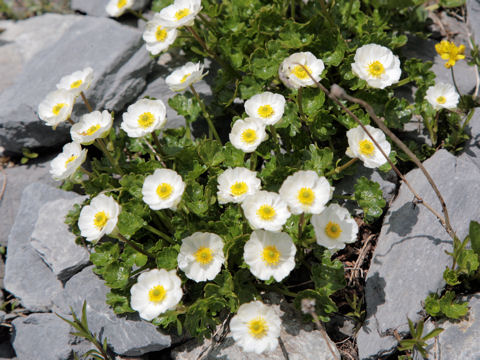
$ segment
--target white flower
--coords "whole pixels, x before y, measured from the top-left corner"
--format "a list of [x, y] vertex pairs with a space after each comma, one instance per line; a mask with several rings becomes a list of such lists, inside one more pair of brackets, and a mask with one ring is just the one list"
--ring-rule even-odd
[[177, 259], [179, 268], [184, 271], [186, 276], [196, 282], [213, 280], [220, 271], [224, 260], [223, 248], [224, 244], [222, 238], [216, 234], [210, 233], [197, 232], [183, 239]]
[[[364, 166], [368, 168], [375, 168], [380, 166], [387, 162], [386, 159], [360, 125], [347, 131], [347, 135], [349, 148], [347, 148], [346, 155], [353, 158], [358, 158], [364, 162]], [[386, 139], [385, 135], [381, 130], [365, 124], [365, 127], [380, 146], [387, 156], [390, 154], [391, 148], [390, 144]]]
[[134, 0], [110, 0], [105, 9], [108, 15], [112, 17], [118, 17], [122, 15], [125, 11], [133, 6], [134, 2]]
[[261, 119], [265, 125], [273, 125], [280, 121], [283, 115], [284, 111], [285, 103], [285, 99], [282, 95], [269, 92], [265, 92], [260, 94], [255, 95], [245, 102], [245, 111], [249, 117]]
[[234, 147], [246, 153], [254, 152], [259, 145], [259, 144], [265, 140], [266, 140], [267, 136], [265, 129], [265, 125], [262, 120], [248, 117], [244, 119], [245, 120], [240, 119], [235, 122], [229, 135], [230, 141]]
[[50, 126], [54, 127], [70, 118], [73, 107], [75, 100], [75, 96], [70, 92], [66, 90], [57, 90], [49, 93], [46, 97], [40, 104], [38, 108], [38, 112], [40, 119], [46, 122]]
[[81, 148], [80, 144], [72, 142], [64, 145], [62, 153], [61, 153], [51, 161], [51, 166], [50, 173], [54, 179], [58, 181], [67, 179], [68, 178], [75, 173], [75, 172], [81, 165], [86, 159], [87, 150]]
[[182, 197], [185, 188], [185, 184], [179, 174], [172, 170], [168, 169], [156, 169], [154, 173], [146, 177], [142, 188], [143, 200], [151, 209], [156, 210], [166, 209], [169, 208], [175, 210]]
[[181, 67], [173, 71], [165, 80], [168, 87], [173, 91], [180, 91], [184, 90], [193, 84], [201, 80], [207, 73], [203, 73], [204, 66], [200, 63], [195, 63], [189, 62]]
[[343, 249], [346, 243], [351, 243], [356, 242], [358, 230], [358, 225], [348, 211], [348, 210], [336, 204], [330, 204], [321, 214], [312, 216], [311, 221], [316, 235], [317, 243], [329, 249]]
[[87, 241], [95, 241], [100, 239], [105, 235], [111, 234], [115, 230], [117, 223], [119, 214], [121, 210], [121, 206], [111, 197], [101, 194], [92, 199], [89, 205], [83, 207], [79, 215], [78, 225], [81, 232], [81, 236], [85, 237]]
[[425, 99], [432, 105], [434, 109], [438, 110], [442, 108], [449, 109], [455, 109], [459, 101], [459, 95], [456, 91], [453, 85], [446, 83], [439, 83], [431, 86], [427, 89]]
[[295, 259], [296, 249], [291, 237], [287, 234], [283, 232], [272, 232], [261, 230], [255, 230], [251, 235], [244, 248], [244, 258], [246, 263], [249, 267], [252, 274], [259, 279], [264, 281], [268, 280], [272, 277], [278, 282], [282, 281], [295, 267]]
[[166, 122], [166, 108], [163, 102], [159, 100], [142, 99], [128, 107], [127, 112], [123, 114], [123, 120], [121, 124], [121, 129], [127, 133], [129, 137], [135, 138], [144, 136], [154, 131], [162, 128]]
[[177, 29], [163, 26], [162, 27], [158, 12], [153, 18], [153, 19], [147, 22], [145, 30], [143, 34], [143, 38], [146, 43], [147, 50], [153, 55], [157, 55], [162, 51], [167, 49], [175, 40], [177, 36]]
[[246, 168], [240, 167], [229, 168], [219, 175], [218, 180], [218, 190], [217, 195], [219, 204], [224, 204], [229, 202], [240, 203], [249, 195], [253, 194], [260, 190], [261, 182], [256, 176], [257, 173]]
[[[299, 52], [291, 55], [283, 61], [279, 68], [279, 75], [280, 79], [284, 84], [286, 86], [293, 89], [297, 89], [301, 87], [312, 86], [316, 83], [308, 75], [309, 72], [316, 81], [320, 81], [321, 75], [325, 67], [323, 62], [321, 59], [317, 59], [311, 52]], [[304, 66], [308, 72], [308, 74], [304, 69], [300, 64]]]
[[80, 71], [77, 71], [72, 74], [62, 77], [59, 83], [56, 85], [57, 89], [61, 89], [71, 91], [76, 97], [82, 92], [86, 91], [90, 86], [92, 82], [93, 78], [93, 68], [88, 67]]
[[324, 210], [326, 204], [331, 198], [333, 190], [328, 181], [325, 177], [319, 177], [316, 172], [310, 170], [308, 171], [298, 171], [286, 178], [281, 187], [279, 193], [283, 200], [288, 204], [290, 211], [294, 214], [308, 213], [317, 214]]
[[173, 4], [162, 9], [159, 14], [159, 18], [163, 26], [172, 27], [192, 26], [194, 22], [195, 16], [200, 12], [202, 8], [201, 4], [201, 0], [175, 0]]
[[253, 352], [260, 354], [265, 351], [274, 351], [278, 344], [278, 337], [280, 336], [281, 324], [281, 319], [275, 312], [273, 308], [266, 305], [259, 301], [251, 301], [253, 302], [242, 304], [239, 308], [237, 314], [231, 319], [230, 328], [232, 336], [236, 343], [246, 352]]
[[398, 56], [395, 56], [389, 48], [375, 44], [366, 44], [357, 49], [354, 58], [354, 63], [352, 63], [352, 72], [360, 78], [366, 81], [369, 86], [382, 89], [399, 81], [401, 75], [400, 62]]
[[276, 193], [264, 191], [260, 191], [252, 195], [247, 196], [241, 205], [245, 215], [250, 224], [253, 229], [263, 229], [271, 231], [280, 231], [290, 215], [287, 205], [283, 199]]
[[131, 300], [130, 305], [132, 309], [138, 311], [141, 318], [150, 321], [161, 314], [169, 310], [173, 310], [177, 305], [183, 296], [183, 292], [181, 286], [181, 280], [177, 275], [175, 270], [168, 271], [164, 269], [154, 269], [143, 273], [139, 276], [136, 284], [134, 284], [130, 290], [131, 296]]
[[78, 123], [76, 123], [71, 127], [70, 131], [72, 139], [75, 142], [86, 145], [91, 144], [96, 139], [106, 137], [111, 128], [113, 123], [112, 115], [108, 111], [104, 110], [103, 112], [97, 111], [83, 115]]

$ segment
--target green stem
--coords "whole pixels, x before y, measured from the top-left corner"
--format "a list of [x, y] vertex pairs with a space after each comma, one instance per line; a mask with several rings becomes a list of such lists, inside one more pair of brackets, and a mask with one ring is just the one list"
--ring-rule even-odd
[[88, 111], [91, 112], [93, 111], [93, 109], [87, 99], [84, 93], [83, 92], [82, 90], [80, 93], [80, 95], [82, 98], [82, 99], [86, 106]]
[[298, 90], [297, 101], [298, 109], [299, 107], [300, 117], [301, 117], [303, 121], [307, 122], [307, 118], [304, 112], [302, 103], [303, 93], [303, 89], [301, 86]]
[[290, 11], [291, 17], [294, 21], [295, 17], [295, 0], [290, 0]]
[[348, 162], [341, 166], [337, 167], [326, 174], [325, 173], [325, 177], [332, 176], [332, 175], [340, 173], [340, 172], [354, 164], [358, 159], [359, 158], [352, 158], [352, 159], [348, 161]]
[[158, 157], [160, 162], [162, 163], [163, 167], [166, 167], [166, 165], [162, 158], [161, 154], [161, 150], [162, 148], [158, 137], [156, 133], [154, 131], [151, 133], [154, 141], [154, 143], [157, 149], [156, 154]]
[[269, 128], [272, 134], [273, 139], [277, 150], [278, 154], [280, 154], [281, 150], [280, 144], [278, 138], [276, 130], [274, 126], [275, 125], [270, 125]]
[[146, 22], [148, 22], [148, 19], [143, 16], [143, 13], [142, 15], [139, 11], [131, 10], [133, 9], [128, 9], [128, 13], [129, 12], [138, 18], [145, 21]]
[[201, 12], [197, 14], [202, 24], [208, 29], [218, 34], [218, 30], [214, 24], [204, 15]]
[[173, 233], [173, 227], [170, 220], [165, 214], [163, 211], [159, 211], [155, 212], [158, 216], [163, 224], [169, 231]]
[[305, 223], [305, 215], [303, 212], [300, 216], [299, 222], [298, 225], [298, 240], [300, 240], [302, 235]]
[[257, 156], [256, 152], [252, 152], [250, 158], [250, 166], [252, 171], [256, 171], [257, 163]]
[[146, 229], [170, 243], [174, 244], [175, 242], [167, 235], [161, 231], [149, 225], [144, 225], [145, 229]]
[[117, 235], [121, 241], [122, 241], [137, 251], [143, 254], [149, 258], [155, 260], [155, 256], [143, 249], [133, 242], [129, 240], [121, 234], [122, 233], [117, 232]]
[[411, 81], [413, 80], [409, 77], [406, 78], [401, 80], [395, 84], [394, 85], [393, 87], [398, 88], [396, 87], [400, 87], [404, 85], [405, 85]]
[[123, 174], [123, 171], [120, 169], [118, 164], [114, 159], [108, 150], [104, 141], [102, 138], [97, 138], [96, 140], [99, 147], [103, 152], [107, 158], [108, 158], [110, 163], [115, 170], [118, 174]]
[[214, 136], [217, 141], [221, 144], [221, 141], [219, 136], [215, 128], [209, 113], [207, 111], [204, 102], [203, 102], [193, 86], [194, 85], [190, 85], [190, 88], [200, 105], [202, 111], [207, 121], [208, 125]]
[[91, 178], [93, 177], [93, 173], [92, 173], [80, 166], [78, 169], [79, 170], [83, 173], [90, 177]]
[[330, 25], [334, 30], [336, 27], [335, 23], [333, 20], [328, 10], [326, 5], [325, 0], [319, 0], [322, 11], [322, 12], [324, 16], [330, 24]]

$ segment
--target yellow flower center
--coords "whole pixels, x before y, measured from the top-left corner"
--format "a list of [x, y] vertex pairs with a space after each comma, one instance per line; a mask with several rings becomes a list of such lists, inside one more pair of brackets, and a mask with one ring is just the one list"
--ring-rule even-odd
[[274, 115], [274, 111], [272, 107], [269, 105], [264, 105], [259, 107], [257, 112], [260, 117], [264, 118], [268, 118]]
[[247, 129], [242, 132], [241, 137], [242, 141], [248, 144], [250, 144], [254, 143], [257, 139], [257, 134], [255, 130], [253, 129]]
[[297, 197], [300, 203], [304, 205], [310, 206], [314, 202], [315, 196], [315, 195], [311, 188], [304, 187], [299, 190]]
[[70, 86], [71, 89], [78, 88], [83, 83], [82, 80], [77, 80], [73, 82], [72, 82]]
[[118, 8], [120, 9], [124, 7], [125, 5], [126, 7], [127, 1], [128, 0], [118, 0], [117, 5]]
[[173, 191], [173, 187], [169, 184], [167, 183], [163, 183], [158, 186], [156, 191], [158, 196], [163, 200], [164, 200], [168, 199], [171, 195]]
[[455, 65], [456, 61], [460, 60], [465, 58], [464, 52], [465, 50], [465, 46], [461, 45], [457, 47], [453, 42], [449, 42], [444, 40], [434, 46], [436, 50], [443, 60], [449, 60], [445, 64], [445, 68], [449, 68]]
[[[304, 67], [300, 66], [301, 65], [296, 65], [291, 72], [294, 75], [298, 78], [303, 80], [309, 78], [309, 76], [308, 73], [310, 73], [311, 73], [311, 69], [308, 66], [304, 65]], [[306, 70], [304, 68], [305, 66]], [[307, 70], [308, 72], [307, 74]]]
[[274, 266], [278, 264], [280, 257], [280, 253], [276, 247], [272, 245], [273, 246], [267, 246], [263, 249], [262, 254], [262, 259], [266, 264], [270, 266]]
[[96, 213], [94, 217], [94, 225], [99, 229], [103, 229], [109, 219], [108, 215], [103, 211], [99, 211], [101, 212]]
[[436, 100], [438, 104], [444, 104], [446, 102], [446, 98], [443, 96], [438, 96]]
[[268, 221], [272, 220], [276, 213], [273, 207], [269, 205], [262, 205], [257, 211], [257, 215], [263, 220]]
[[80, 133], [80, 135], [85, 136], [89, 136], [93, 134], [98, 131], [101, 127], [98, 123], [97, 125], [93, 125], [86, 131]]
[[185, 74], [180, 81], [180, 83], [184, 83], [188, 78], [191, 74], [192, 73], [187, 73], [189, 74]]
[[158, 285], [149, 290], [149, 301], [153, 302], [158, 303], [162, 302], [165, 298], [166, 296], [166, 292], [165, 288], [161, 285]]
[[175, 13], [175, 17], [177, 21], [178, 21], [190, 14], [190, 9], [186, 8], [179, 10]]
[[164, 42], [167, 36], [167, 32], [162, 26], [158, 26], [155, 33], [156, 39], [159, 42]]
[[359, 142], [359, 150], [363, 155], [370, 156], [372, 155], [375, 149], [374, 144], [369, 140], [365, 139]]
[[52, 111], [54, 115], [58, 115], [63, 107], [67, 105], [66, 103], [59, 103], [54, 106], [53, 105]]
[[155, 120], [155, 118], [153, 114], [149, 112], [145, 112], [138, 117], [138, 124], [141, 128], [145, 129], [151, 127]]
[[248, 187], [246, 183], [242, 181], [243, 182], [235, 182], [230, 188], [231, 194], [235, 196], [239, 196], [244, 194], [248, 191]]
[[332, 222], [330, 222], [326, 225], [325, 230], [326, 235], [330, 237], [331, 238], [337, 239], [340, 235], [342, 231], [341, 226], [340, 228], [339, 224]]
[[65, 167], [67, 167], [68, 164], [75, 160], [78, 156], [72, 155], [74, 156], [69, 157], [66, 161], [65, 163]]
[[201, 264], [206, 265], [212, 262], [213, 258], [213, 254], [211, 249], [206, 247], [200, 247], [194, 254], [195, 260]]
[[268, 326], [265, 320], [260, 316], [248, 322], [248, 328], [250, 335], [257, 339], [260, 339], [267, 335], [268, 330]]
[[368, 71], [371, 76], [376, 77], [380, 77], [385, 71], [383, 64], [382, 64], [378, 61], [374, 61], [368, 65]]

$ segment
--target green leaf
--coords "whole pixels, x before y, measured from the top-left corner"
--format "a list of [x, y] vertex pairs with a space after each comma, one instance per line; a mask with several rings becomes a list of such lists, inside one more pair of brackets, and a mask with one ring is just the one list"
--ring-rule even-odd
[[454, 301], [455, 297], [455, 293], [452, 291], [447, 291], [444, 296], [440, 300], [440, 304], [441, 310], [448, 318], [453, 319], [458, 319], [465, 316], [468, 312], [468, 302], [460, 303]]
[[315, 87], [316, 88], [305, 87], [307, 88], [302, 88], [302, 102], [304, 113], [310, 117], [316, 116], [314, 115], [321, 110], [325, 101], [325, 93], [319, 89]]
[[120, 255], [120, 249], [118, 243], [105, 242], [96, 246], [95, 247], [95, 252], [90, 255], [90, 259], [96, 267], [105, 267], [112, 263], [116, 262]]
[[140, 199], [144, 198], [143, 197], [142, 193], [142, 189], [145, 178], [143, 175], [137, 174], [127, 174], [129, 175], [124, 175], [120, 181], [119, 181], [123, 188], [134, 197]]
[[269, 56], [264, 49], [257, 49], [251, 56], [250, 61], [251, 65], [250, 68], [254, 75], [259, 78], [264, 80], [268, 80], [272, 78], [277, 75], [280, 63], [276, 61]]
[[462, 272], [469, 276], [473, 274], [478, 268], [480, 264], [479, 261], [478, 255], [472, 250], [468, 249], [466, 250], [464, 249], [460, 254], [457, 260], [458, 269]]
[[178, 94], [168, 100], [170, 107], [177, 111], [178, 114], [184, 116], [188, 123], [192, 123], [197, 119], [201, 112], [201, 108], [200, 105], [194, 96], [190, 92], [186, 92], [182, 94]]
[[205, 139], [200, 142], [197, 147], [197, 151], [200, 157], [204, 163], [211, 167], [216, 166], [223, 162], [225, 160], [225, 156], [222, 150], [222, 146], [217, 141], [213, 140]]
[[360, 177], [354, 187], [355, 199], [364, 212], [364, 217], [366, 222], [371, 222], [382, 215], [383, 209], [387, 202], [383, 199], [383, 195], [380, 186], [377, 182], [369, 180], [365, 177]]
[[433, 338], [438, 336], [444, 329], [442, 328], [436, 328], [430, 332], [421, 339], [424, 341], [426, 341]]
[[128, 238], [135, 234], [138, 230], [142, 228], [146, 223], [143, 218], [133, 213], [123, 210], [118, 217], [118, 229], [121, 234]]
[[121, 264], [117, 263], [113, 263], [106, 266], [103, 273], [103, 276], [106, 282], [106, 285], [112, 288], [120, 289], [125, 287], [128, 283], [129, 278], [130, 274], [130, 270], [126, 267]]
[[201, 217], [205, 215], [209, 208], [208, 202], [204, 196], [204, 187], [196, 182], [192, 182], [188, 184], [184, 193], [183, 197], [185, 204], [188, 208], [190, 210], [197, 215]]
[[471, 221], [470, 223], [469, 230], [469, 235], [471, 243], [472, 248], [475, 253], [480, 256], [480, 225], [479, 223], [475, 221]]
[[443, 277], [447, 284], [451, 285], [452, 286], [460, 284], [460, 282], [458, 279], [458, 275], [457, 271], [451, 269], [447, 267], [444, 272], [443, 275]]
[[167, 247], [169, 248], [165, 248], [158, 253], [157, 252], [156, 259], [156, 263], [158, 268], [162, 268], [168, 270], [176, 269], [177, 263], [178, 250], [172, 247]]
[[109, 306], [113, 307], [112, 308], [116, 314], [120, 314], [134, 312], [134, 311], [130, 306], [128, 297], [119, 293], [116, 292], [119, 290], [113, 289], [108, 293], [106, 295], [106, 302]]
[[244, 166], [244, 160], [245, 154], [244, 152], [236, 148], [229, 142], [225, 144], [224, 149], [224, 155], [225, 159], [224, 162], [224, 166], [229, 167], [237, 167]]

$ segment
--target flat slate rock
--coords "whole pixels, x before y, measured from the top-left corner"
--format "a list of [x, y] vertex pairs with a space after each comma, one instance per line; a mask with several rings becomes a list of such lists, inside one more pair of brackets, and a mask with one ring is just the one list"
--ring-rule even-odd
[[38, 217], [39, 211], [44, 204], [55, 199], [74, 199], [77, 195], [72, 192], [67, 192], [39, 183], [32, 183], [23, 192], [18, 213], [8, 238], [7, 257], [4, 282], [5, 288], [19, 299], [25, 308], [32, 311], [49, 311], [52, 306], [52, 298], [62, 291], [62, 284], [30, 244], [30, 239]]
[[467, 0], [466, 3], [467, 13], [468, 25], [470, 28], [476, 44], [480, 44], [480, 0]]
[[70, 232], [67, 224], [65, 224], [65, 218], [70, 210], [72, 210], [75, 204], [81, 204], [85, 198], [84, 196], [77, 196], [71, 200], [59, 199], [49, 202], [42, 206], [39, 211], [39, 215], [32, 234], [30, 242], [32, 247], [37, 251], [44, 261], [52, 270], [55, 275], [63, 282], [67, 280], [73, 275], [89, 264], [89, 259], [90, 255], [86, 248], [75, 243], [76, 236]]
[[[24, 189], [33, 182], [39, 182], [53, 186], [56, 182], [52, 178], [49, 172], [50, 168], [50, 161], [44, 161], [42, 162], [30, 163], [26, 165], [15, 166], [15, 167], [5, 169], [6, 179], [7, 183], [3, 197], [0, 200], [0, 246], [6, 246], [7, 244], [8, 236], [12, 227], [18, 210], [20, 205], [21, 196]], [[4, 179], [0, 179], [0, 183], [2, 183]]]
[[65, 285], [64, 291], [54, 299], [55, 306], [53, 310], [65, 317], [70, 316], [70, 306], [77, 314], [81, 314], [82, 306], [85, 300], [87, 304], [87, 317], [90, 330], [102, 336], [102, 341], [106, 338], [109, 346], [116, 354], [128, 356], [138, 356], [150, 352], [159, 351], [172, 345], [170, 336], [160, 333], [152, 323], [141, 320], [137, 313], [122, 317], [115, 315], [113, 311], [106, 303], [106, 295], [109, 291], [101, 279], [92, 272], [93, 266], [89, 266], [71, 278]]
[[32, 314], [25, 318], [23, 317], [16, 318], [12, 323], [14, 330], [12, 338], [12, 344], [15, 350], [17, 357], [22, 360], [37, 360], [41, 359], [58, 360], [64, 360], [70, 358], [71, 353], [69, 332], [73, 330], [67, 323], [52, 313], [39, 313]]
[[[20, 153], [22, 147], [32, 148], [57, 146], [70, 140], [69, 126], [62, 124], [54, 131], [37, 117], [38, 106], [48, 93], [56, 89], [56, 85], [62, 77], [90, 66], [94, 71], [94, 80], [86, 95], [93, 108], [118, 111], [138, 96], [146, 85], [146, 77], [153, 62], [145, 48], [141, 32], [134, 28], [122, 25], [112, 19], [84, 16], [69, 28], [59, 40], [37, 53], [33, 59], [27, 63], [13, 85], [0, 94], [0, 142], [6, 151]], [[74, 107], [73, 119], [88, 111], [79, 99]]]
[[[424, 206], [412, 204], [413, 196], [403, 183], [398, 195], [385, 217], [366, 281], [366, 296], [367, 316], [365, 324], [358, 333], [357, 342], [360, 359], [376, 359], [381, 355], [391, 353], [397, 344], [391, 332], [395, 329], [401, 334], [408, 333], [407, 317], [416, 323], [420, 318], [419, 312], [423, 309], [422, 303], [429, 293], [436, 292], [444, 287], [443, 272], [446, 266], [451, 264], [451, 258], [444, 252], [452, 250], [452, 241], [435, 217]], [[440, 150], [429, 159], [423, 163], [436, 183], [445, 200], [452, 224], [458, 236], [462, 239], [468, 234], [470, 220], [480, 220], [480, 169], [476, 167], [465, 154], [457, 158], [444, 150]], [[418, 168], [405, 175], [409, 182], [425, 200], [441, 213], [441, 206], [426, 179]]]
[[464, 153], [469, 156], [469, 157], [476, 166], [480, 168], [480, 108], [476, 108], [474, 114], [471, 119], [467, 127], [470, 137], [470, 139], [468, 140], [464, 150]]
[[258, 355], [254, 353], [244, 352], [241, 347], [237, 346], [229, 334], [222, 342], [212, 344], [211, 340], [205, 339], [201, 345], [196, 340], [192, 340], [177, 348], [174, 348], [171, 355], [173, 360], [196, 360], [201, 358], [205, 360], [221, 359], [238, 360], [283, 360], [287, 359], [296, 360], [333, 360], [341, 358], [334, 343], [327, 337], [332, 350], [335, 352], [336, 358], [331, 352], [326, 341], [318, 330], [314, 330], [313, 323], [304, 324], [300, 319], [298, 312], [287, 305], [283, 304], [279, 305], [272, 305], [276, 313], [282, 318], [282, 328], [280, 336], [284, 346], [284, 350], [280, 345], [272, 352], [265, 353]]
[[[100, 17], [107, 17], [109, 16], [105, 10], [106, 7], [110, 0], [71, 0], [71, 8], [74, 10], [79, 11], [88, 15]], [[146, 7], [151, 1], [149, 0], [136, 0], [132, 8], [134, 10], [140, 10]]]

